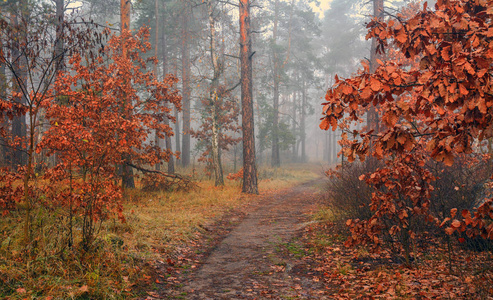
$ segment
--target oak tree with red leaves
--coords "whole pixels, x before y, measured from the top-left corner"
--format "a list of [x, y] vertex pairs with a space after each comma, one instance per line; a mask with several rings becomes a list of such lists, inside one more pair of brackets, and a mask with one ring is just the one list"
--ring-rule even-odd
[[[52, 181], [61, 202], [70, 207], [70, 212], [83, 216], [83, 244], [87, 249], [92, 241], [96, 222], [116, 213], [122, 218], [120, 201], [122, 196], [121, 189], [118, 185], [118, 166], [137, 167], [144, 165], [153, 165], [162, 160], [167, 161], [173, 154], [156, 146], [152, 141], [156, 133], [161, 139], [172, 134], [172, 128], [163, 121], [167, 118], [172, 120], [170, 104], [180, 109], [181, 98], [173, 87], [177, 79], [169, 74], [161, 81], [157, 81], [152, 71], [147, 71], [147, 63], [140, 56], [151, 48], [148, 40], [149, 32], [147, 28], [143, 28], [133, 36], [126, 30], [119, 36], [113, 36], [107, 45], [96, 54], [91, 51], [78, 53], [69, 60], [66, 72], [60, 74], [55, 85], [55, 91], [62, 103], [51, 98], [44, 102], [47, 117], [51, 124], [38, 148], [47, 148], [58, 154], [61, 165], [55, 170], [47, 173], [47, 178]], [[77, 173], [82, 176], [81, 180], [72, 180]], [[156, 63], [155, 59], [151, 59], [150, 63]]]
[[[319, 127], [325, 130], [340, 128], [346, 130], [342, 137], [346, 145], [344, 153], [350, 161], [374, 157], [385, 161], [386, 166], [362, 178], [379, 189], [373, 195], [370, 206], [374, 214], [369, 220], [348, 220], [353, 236], [347, 243], [372, 242], [378, 245], [381, 241], [380, 235], [385, 232], [411, 239], [414, 233], [409, 228], [410, 217], [420, 217], [444, 226], [449, 223], [446, 233], [465, 232], [468, 236], [479, 235], [485, 238], [493, 238], [493, 225], [486, 221], [493, 217], [492, 199], [488, 199], [474, 211], [465, 210], [456, 216], [456, 211], [451, 211], [451, 217], [440, 222], [429, 213], [433, 176], [423, 165], [430, 158], [452, 166], [455, 156], [474, 152], [474, 144], [493, 137], [492, 107], [493, 103], [493, 27], [492, 22], [493, 8], [489, 0], [438, 0], [433, 11], [425, 4], [418, 12], [407, 18], [401, 14], [387, 22], [375, 19], [368, 24], [369, 32], [366, 38], [376, 38], [379, 53], [391, 46], [407, 58], [407, 62], [389, 59], [384, 62], [378, 60], [379, 66], [372, 73], [367, 63], [357, 75], [343, 80], [337, 78], [334, 86], [328, 90], [323, 110], [324, 116]], [[381, 122], [380, 131], [376, 132], [370, 128], [359, 130], [350, 130], [350, 123], [361, 122], [369, 107], [378, 107], [377, 113]], [[417, 65], [408, 63], [417, 60]]]

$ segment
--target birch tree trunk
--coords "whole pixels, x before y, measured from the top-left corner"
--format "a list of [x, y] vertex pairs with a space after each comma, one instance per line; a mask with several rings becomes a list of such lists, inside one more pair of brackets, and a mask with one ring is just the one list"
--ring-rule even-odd
[[213, 76], [210, 88], [210, 101], [209, 105], [211, 110], [212, 131], [211, 146], [212, 162], [215, 175], [215, 186], [223, 186], [224, 184], [222, 165], [221, 161], [219, 145], [220, 128], [218, 122], [218, 105], [221, 101], [222, 96], [219, 91], [219, 81], [222, 71], [218, 59], [217, 53], [216, 36], [214, 16], [214, 12], [212, 4], [212, 0], [207, 0], [207, 5], [209, 22], [210, 32], [210, 46], [211, 60], [213, 67]]

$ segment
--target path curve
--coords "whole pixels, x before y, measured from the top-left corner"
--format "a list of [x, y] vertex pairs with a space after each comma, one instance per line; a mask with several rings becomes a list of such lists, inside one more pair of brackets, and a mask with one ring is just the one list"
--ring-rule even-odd
[[300, 276], [296, 275], [297, 260], [301, 257], [295, 258], [284, 255], [282, 249], [291, 246], [290, 243], [303, 228], [308, 224], [308, 213], [315, 209], [320, 198], [320, 186], [324, 179], [317, 179], [263, 198], [256, 209], [247, 215], [244, 219], [218, 246], [206, 260], [203, 266], [193, 274], [182, 289], [183, 293], [187, 299], [291, 299], [296, 296], [305, 299], [319, 299], [320, 287], [317, 281], [310, 278], [310, 273]]

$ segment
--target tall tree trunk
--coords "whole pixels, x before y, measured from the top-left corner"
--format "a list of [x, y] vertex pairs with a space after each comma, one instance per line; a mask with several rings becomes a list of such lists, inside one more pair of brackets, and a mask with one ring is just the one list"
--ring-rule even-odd
[[176, 122], [175, 123], [175, 143], [176, 151], [180, 153], [179, 159], [178, 157], [177, 159], [177, 164], [182, 162], [181, 161], [182, 156], [181, 153], [181, 132], [180, 117], [179, 110], [175, 108], [175, 110], [174, 110]]
[[[168, 71], [167, 72], [168, 65], [167, 48], [167, 44], [165, 27], [165, 22], [161, 22], [163, 23], [162, 38], [162, 46], [161, 44], [162, 52], [163, 77], [163, 78], [167, 75]], [[169, 173], [173, 173], [175, 172], [174, 161], [175, 163], [174, 157], [172, 154], [172, 145], [171, 136], [167, 135], [166, 134], [165, 141], [165, 145], [167, 152], [171, 154], [168, 161], [167, 166], [167, 172]], [[165, 117], [165, 125], [170, 126], [170, 123], [169, 118]], [[164, 5], [163, 12], [166, 11], [166, 2], [164, 2]], [[178, 133], [176, 133], [177, 135], [178, 137]]]
[[324, 145], [324, 150], [323, 157], [323, 161], [327, 161], [330, 165], [329, 152], [330, 146], [329, 141], [329, 137], [330, 131], [326, 131], [324, 134], [324, 140], [325, 138]]
[[62, 70], [63, 68], [64, 61], [63, 57], [64, 53], [64, 37], [63, 39], [64, 33], [64, 0], [56, 0], [56, 38], [55, 45], [54, 54], [56, 65], [56, 71]]
[[[128, 164], [131, 159], [127, 153], [124, 157], [124, 162], [122, 168], [122, 186], [125, 190], [125, 188], [135, 188], [135, 184], [133, 174], [133, 170]], [[126, 31], [130, 31], [130, 16], [131, 0], [121, 0], [121, 13], [120, 17], [121, 25], [121, 29], [122, 35]], [[122, 48], [123, 57], [127, 58], [127, 48]], [[125, 108], [127, 99], [123, 99], [123, 106]]]
[[[175, 149], [180, 155], [176, 160], [176, 163], [179, 164], [181, 160], [181, 134], [180, 118], [180, 114], [178, 109], [174, 107], [175, 127], [174, 125], [175, 141]], [[174, 74], [178, 74], [178, 70], [177, 57], [171, 61], [173, 61], [173, 68]]]
[[[121, 28], [120, 28], [122, 32], [125, 30], [130, 30], [130, 17], [131, 1], [129, 0], [120, 0], [121, 9], [120, 16]], [[126, 48], [123, 52], [123, 55], [126, 56]]]
[[220, 128], [218, 122], [218, 106], [221, 101], [222, 96], [219, 90], [219, 82], [222, 71], [217, 54], [217, 52], [215, 22], [213, 12], [212, 0], [207, 0], [207, 5], [209, 22], [210, 32], [210, 48], [211, 60], [213, 68], [213, 77], [210, 88], [210, 102], [212, 126], [211, 150], [212, 160], [215, 176], [215, 186], [223, 186], [224, 184], [222, 165], [221, 161], [219, 145]]
[[181, 161], [183, 166], [186, 167], [190, 165], [190, 159], [191, 155], [190, 151], [191, 143], [190, 131], [191, 113], [191, 101], [190, 97], [191, 93], [190, 86], [190, 76], [189, 37], [189, 18], [188, 5], [184, 3], [182, 18], [182, 77], [183, 91], [182, 95], [183, 113], [183, 126], [182, 149], [182, 156]]
[[[0, 135], [0, 167], [6, 167], [9, 160], [9, 149], [7, 145], [8, 143], [5, 136]], [[5, 99], [7, 92], [6, 71], [6, 67], [4, 63], [0, 63], [0, 98]], [[9, 129], [9, 125], [8, 118], [5, 113], [0, 113], [0, 132], [3, 131], [7, 133]], [[4, 48], [2, 44], [0, 44], [0, 47]], [[2, 59], [4, 58], [2, 54]]]
[[[26, 70], [27, 66], [26, 57], [22, 54], [22, 50], [20, 49], [20, 45], [17, 40], [12, 50], [12, 61], [14, 61], [14, 78], [13, 91], [23, 95], [27, 92], [25, 90], [27, 86], [26, 77]], [[26, 136], [26, 115], [16, 116], [12, 119], [12, 137], [14, 140], [25, 142]], [[11, 22], [14, 28], [18, 28], [19, 34], [22, 35], [27, 34], [27, 28], [20, 28], [22, 27], [19, 21], [19, 16], [24, 14], [23, 10], [27, 9], [24, 2], [19, 0], [16, 13], [15, 11], [11, 16]], [[26, 156], [23, 148], [21, 144], [17, 144], [13, 150], [12, 167], [16, 167], [19, 165], [26, 165]], [[14, 99], [15, 102], [19, 103], [26, 104], [26, 100], [25, 96], [21, 96]]]
[[27, 132], [26, 119], [26, 114], [19, 118], [14, 118], [13, 123], [13, 134], [14, 138], [20, 138], [23, 145], [18, 145], [14, 154], [15, 163], [25, 165], [25, 172], [23, 176], [23, 185], [24, 189], [23, 200], [18, 206], [25, 210], [24, 229], [24, 243], [27, 248], [32, 240], [31, 232], [30, 228], [31, 220], [32, 201], [29, 184], [33, 173], [33, 159], [35, 143], [35, 133], [38, 108], [32, 101], [28, 101], [27, 95], [29, 91], [27, 87], [28, 63], [28, 58], [20, 45], [25, 44], [27, 39], [30, 13], [28, 4], [26, 0], [17, 1], [17, 12], [13, 15], [12, 23], [18, 32], [18, 42], [12, 51], [14, 63], [13, 75], [15, 81], [14, 86], [23, 96], [15, 101], [20, 102], [28, 108], [27, 114], [29, 118], [29, 132]]
[[297, 159], [296, 146], [296, 126], [297, 112], [296, 114], [297, 106], [297, 102], [296, 104], [297, 99], [296, 95], [296, 91], [293, 91], [292, 96], [292, 113], [293, 111], [292, 120], [292, 132], [295, 136], [295, 142], [292, 146], [292, 160], [294, 163]]
[[243, 147], [243, 184], [242, 191], [245, 193], [258, 194], [255, 154], [254, 117], [253, 114], [253, 97], [252, 92], [253, 88], [252, 77], [252, 48], [250, 22], [250, 0], [240, 0], [239, 6], [240, 38], [241, 83], [242, 117]]
[[302, 87], [302, 101], [301, 108], [300, 123], [301, 145], [301, 160], [303, 163], [307, 161], [306, 152], [306, 130], [305, 126], [306, 108], [307, 103], [306, 94], [306, 82], [307, 81], [303, 80]]
[[[157, 59], [158, 58], [159, 36], [159, 4], [158, 0], [155, 0], [155, 51], [154, 55]], [[155, 133], [155, 145], [158, 149], [158, 151], [161, 151], [161, 140], [158, 134], [158, 130], [156, 130]], [[153, 74], [156, 81], [160, 80], [159, 79], [158, 69], [158, 65], [159, 64], [155, 63], [154, 66]], [[155, 166], [155, 170], [160, 170], [161, 165], [161, 161], [158, 161]], [[163, 80], [165, 75], [163, 71]]]
[[[378, 114], [375, 107], [371, 106], [368, 112], [367, 123], [368, 128], [376, 131], [377, 133], [379, 130], [379, 121]], [[376, 72], [377, 64], [377, 59], [379, 55], [376, 52], [377, 42], [375, 38], [372, 38], [371, 44], [370, 63], [370, 73]], [[384, 4], [383, 0], [373, 0], [373, 16], [380, 20], [383, 20], [384, 14]]]
[[273, 29], [273, 43], [272, 47], [273, 55], [273, 78], [274, 76], [273, 85], [273, 113], [272, 136], [272, 150], [271, 165], [274, 167], [279, 167], [280, 165], [279, 133], [279, 90], [280, 80], [279, 59], [277, 51], [277, 40], [278, 18], [278, 0], [275, 0], [275, 11]]
[[[63, 70], [65, 66], [64, 62], [64, 26], [65, 0], [55, 0], [56, 10], [56, 39], [54, 47], [54, 50], [55, 72], [59, 72]], [[55, 153], [52, 157], [52, 164], [54, 165], [58, 164], [58, 155], [55, 151]], [[45, 123], [43, 113], [41, 113], [40, 118], [40, 123]], [[40, 136], [40, 140], [44, 133], [43, 127], [41, 125]], [[60, 102], [60, 97], [55, 98]], [[58, 73], [55, 78], [58, 79]], [[46, 157], [44, 154], [42, 157]]]
[[337, 155], [339, 146], [337, 142], [337, 130], [332, 132], [332, 163], [337, 162]]

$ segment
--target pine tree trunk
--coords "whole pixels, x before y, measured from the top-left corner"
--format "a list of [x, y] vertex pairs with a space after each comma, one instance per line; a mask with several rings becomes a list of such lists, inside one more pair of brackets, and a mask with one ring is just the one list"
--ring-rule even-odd
[[[378, 114], [375, 107], [372, 106], [368, 112], [367, 125], [369, 129], [372, 129], [379, 133], [379, 121]], [[377, 64], [377, 59], [379, 55], [376, 52], [377, 42], [375, 38], [372, 38], [371, 44], [370, 63], [370, 73], [376, 72]], [[373, 10], [374, 16], [380, 20], [383, 20], [384, 10], [383, 0], [373, 0]]]
[[[163, 23], [162, 38], [162, 56], [163, 74], [163, 78], [167, 75], [168, 71], [167, 72], [168, 64], [166, 37], [166, 33], [164, 29], [165, 22], [161, 22]], [[167, 165], [167, 169], [168, 173], [173, 173], [175, 172], [175, 168], [174, 164], [175, 160], [173, 155], [170, 155]], [[172, 145], [171, 136], [167, 135], [166, 134], [165, 141], [165, 145], [167, 152], [171, 154], [173, 152], [172, 149]], [[169, 118], [166, 117], [164, 121], [166, 126], [170, 126], [170, 123]], [[166, 4], [164, 1], [164, 6], [163, 11], [167, 10], [166, 9]], [[177, 135], [178, 137], [178, 132]]]
[[[22, 50], [20, 49], [20, 45], [17, 41], [12, 51], [12, 56], [14, 63], [14, 71], [13, 78], [14, 82], [13, 87], [13, 91], [22, 93], [20, 88], [26, 89], [26, 70], [27, 66], [26, 59], [22, 54]], [[15, 140], [20, 140], [25, 141], [26, 135], [26, 115], [16, 116], [12, 119], [12, 138]], [[25, 155], [21, 145], [16, 145], [13, 152], [12, 163], [12, 167], [15, 168], [19, 165], [26, 165], [26, 155]], [[11, 15], [11, 22], [15, 28], [20, 26], [18, 14], [24, 14], [21, 12], [25, 9], [24, 5], [24, 1], [20, 1], [17, 6], [18, 11]], [[14, 99], [15, 102], [19, 103], [26, 104], [26, 99], [23, 95]], [[28, 28], [20, 28], [20, 33], [25, 32]]]
[[188, 167], [190, 164], [190, 150], [191, 145], [190, 130], [190, 124], [191, 118], [190, 114], [191, 104], [190, 93], [191, 95], [190, 84], [190, 79], [189, 36], [189, 14], [187, 10], [189, 8], [186, 6], [183, 8], [184, 12], [182, 16], [182, 77], [183, 91], [182, 95], [183, 113], [183, 126], [182, 149], [182, 153], [181, 162], [184, 167]]
[[332, 163], [337, 162], [337, 158], [338, 148], [339, 147], [337, 141], [337, 129], [336, 131], [332, 131]]
[[[135, 188], [135, 184], [133, 174], [133, 170], [128, 164], [131, 160], [130, 156], [126, 153], [123, 158], [122, 175], [122, 188], [126, 189], [127, 188]], [[130, 31], [130, 12], [131, 4], [130, 0], [121, 0], [121, 14], [120, 18], [121, 24], [121, 28], [122, 34], [126, 30]], [[127, 57], [127, 49], [124, 48], [122, 49], [123, 57]], [[123, 99], [124, 103], [123, 102], [123, 107], [125, 107], [125, 103], [128, 99]]]
[[272, 49], [273, 53], [273, 74], [274, 78], [273, 83], [273, 113], [272, 136], [272, 150], [271, 165], [274, 167], [279, 167], [280, 165], [279, 133], [279, 90], [280, 80], [279, 59], [276, 46], [277, 44], [278, 13], [278, 0], [275, 0], [275, 10], [273, 30], [273, 45]]
[[297, 106], [297, 102], [296, 104], [297, 99], [296, 94], [297, 96], [296, 91], [293, 91], [292, 96], [292, 102], [293, 110], [292, 108], [293, 113], [292, 120], [292, 133], [295, 134], [295, 142], [292, 146], [292, 160], [294, 163], [297, 159], [296, 146], [296, 126], [297, 112], [296, 114]]
[[[174, 125], [175, 141], [175, 150], [179, 153], [180, 153], [179, 157], [176, 158], [176, 165], [180, 164], [181, 158], [181, 136], [180, 115], [180, 111], [176, 108], [174, 108], [175, 126]], [[178, 74], [178, 65], [177, 63], [178, 59], [176, 56], [175, 59], [172, 59], [173, 64], [173, 68], [174, 74]]]
[[254, 118], [253, 114], [252, 75], [252, 48], [250, 22], [250, 0], [240, 0], [239, 6], [240, 16], [240, 50], [241, 72], [241, 89], [242, 111], [243, 152], [243, 184], [242, 191], [245, 193], [258, 194], [255, 154]]
[[64, 38], [63, 40], [64, 32], [64, 8], [65, 10], [64, 4], [64, 0], [56, 0], [56, 36], [55, 49], [54, 53], [56, 64], [56, 70], [63, 70], [64, 61], [63, 57], [64, 53], [63, 44], [64, 46]]
[[301, 160], [304, 164], [307, 160], [306, 153], [306, 130], [305, 126], [306, 108], [307, 103], [306, 94], [306, 84], [305, 80], [303, 80], [302, 91], [302, 99], [301, 110], [300, 123], [301, 145]]

